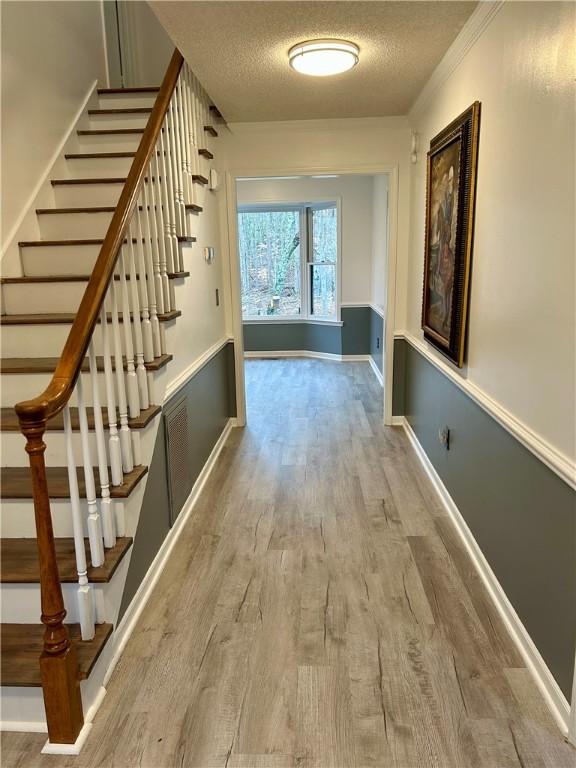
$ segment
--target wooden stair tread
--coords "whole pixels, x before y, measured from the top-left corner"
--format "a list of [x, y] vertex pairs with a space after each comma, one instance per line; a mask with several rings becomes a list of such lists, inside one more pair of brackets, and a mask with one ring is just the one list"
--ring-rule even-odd
[[[2, 624], [0, 640], [0, 675], [3, 686], [32, 687], [41, 687], [41, 681], [39, 660], [43, 647], [43, 640], [45, 628], [43, 624]], [[108, 623], [95, 625], [95, 637], [89, 641], [82, 641], [79, 623], [66, 625], [77, 654], [79, 679], [83, 680], [88, 678], [98, 658], [113, 630], [113, 625]]]
[[[14, 408], [10, 407], [2, 407], [0, 410], [0, 430], [3, 432], [20, 432], [19, 422]], [[129, 426], [133, 429], [143, 429], [155, 416], [161, 412], [161, 407], [156, 405], [152, 405], [146, 409], [141, 411], [139, 417], [129, 418]], [[49, 421], [47, 425], [47, 431], [64, 431], [64, 422], [63, 411]], [[77, 407], [70, 408], [72, 429], [78, 432], [80, 428], [79, 419], [79, 412]], [[90, 430], [95, 429], [94, 410], [92, 407], [87, 407], [87, 419]], [[101, 408], [104, 428], [108, 428], [108, 412], [106, 407]]]
[[113, 213], [117, 207], [114, 206], [88, 206], [84, 207], [58, 207], [43, 209], [36, 209], [36, 214], [40, 215], [61, 214], [69, 214], [86, 213], [90, 214], [95, 213]]
[[85, 178], [63, 179], [57, 179], [51, 180], [51, 186], [64, 186], [87, 185], [110, 184], [122, 184], [126, 182], [126, 177], [117, 177], [111, 178], [102, 177], [98, 178]]
[[199, 213], [203, 211], [203, 210], [202, 206], [195, 204], [186, 204], [185, 207], [187, 211], [190, 211], [195, 213]]
[[214, 157], [213, 153], [209, 150], [206, 148], [201, 148], [198, 150], [198, 154], [208, 159], [213, 159]]
[[171, 279], [178, 279], [185, 278], [190, 276], [190, 272], [188, 271], [178, 271], [180, 272], [167, 273], [168, 278]]
[[[42, 374], [46, 373], [53, 374], [60, 358], [50, 357], [43, 358], [35, 357], [33, 358], [6, 358], [0, 359], [0, 374]], [[173, 355], [166, 354], [158, 357], [149, 363], [145, 363], [146, 370], [155, 371], [161, 369], [173, 359]], [[104, 371], [104, 363], [102, 357], [97, 357], [97, 369], [100, 373]], [[84, 373], [89, 371], [89, 362], [85, 360], [81, 369]], [[112, 358], [112, 368], [115, 369], [114, 360]], [[126, 361], [124, 358], [124, 366], [126, 369]]]
[[150, 86], [148, 87], [138, 87], [116, 88], [98, 88], [96, 92], [100, 95], [118, 95], [134, 93], [136, 94], [147, 93], [155, 93], [160, 90], [159, 86]]
[[[26, 241], [21, 241], [18, 243], [19, 247], [39, 247], [52, 246], [61, 247], [101, 245], [104, 243], [104, 239], [72, 239], [68, 240], [48, 240]], [[192, 236], [178, 236], [178, 242], [196, 242], [196, 237]], [[137, 242], [137, 238], [132, 238], [133, 243]], [[124, 239], [123, 243], [127, 243], [127, 239]]]
[[[43, 313], [41, 314], [8, 314], [0, 316], [0, 325], [40, 325], [63, 324], [72, 324], [76, 316], [76, 313]], [[169, 312], [157, 315], [160, 322], [167, 322], [175, 319], [181, 315], [181, 310], [172, 310]], [[111, 323], [111, 316], [108, 312], [108, 322]], [[123, 323], [123, 318], [119, 315], [119, 321]]]
[[215, 126], [209, 125], [205, 125], [204, 127], [204, 131], [214, 138], [218, 137], [218, 133], [214, 127]]
[[[0, 499], [33, 499], [31, 477], [29, 467], [0, 467]], [[47, 467], [46, 472], [50, 499], [70, 499], [68, 480], [68, 471], [66, 467]], [[148, 472], [148, 466], [138, 465], [129, 473], [124, 474], [124, 483], [120, 486], [110, 486], [110, 494], [112, 498], [127, 498], [136, 486]], [[77, 468], [79, 492], [82, 498], [86, 498], [86, 492], [83, 471], [80, 467]], [[98, 472], [96, 468], [94, 472], [97, 489], [97, 495], [100, 496], [100, 487], [98, 481]]]
[[65, 159], [69, 160], [82, 159], [99, 159], [122, 158], [134, 157], [136, 153], [134, 152], [123, 152], [120, 151], [116, 152], [95, 152], [73, 153], [69, 153], [65, 154]]
[[[1, 562], [0, 567], [0, 583], [40, 583], [40, 574], [36, 538], [1, 538], [0, 543]], [[90, 583], [108, 583], [111, 579], [121, 561], [132, 544], [133, 539], [129, 537], [117, 538], [115, 546], [104, 550], [105, 561], [101, 566], [95, 567], [88, 565], [87, 576]], [[61, 583], [77, 583], [78, 577], [75, 552], [74, 539], [70, 538], [55, 538], [55, 545], [58, 568]], [[84, 539], [87, 563], [90, 563], [89, 539]]]
[[152, 112], [152, 107], [135, 107], [133, 108], [96, 108], [87, 110], [89, 115], [110, 115], [117, 114], [121, 115], [128, 114], [148, 114]]
[[144, 132], [144, 128], [125, 128], [121, 129], [118, 128], [114, 129], [88, 129], [78, 130], [77, 134], [82, 136], [83, 135], [87, 136], [94, 135], [120, 135], [141, 134]]
[[192, 177], [192, 181], [203, 185], [207, 185], [209, 183], [208, 179], [204, 176], [200, 174], [193, 174]]
[[[69, 275], [71, 274], [57, 275], [46, 275], [7, 277], [0, 277], [0, 285], [8, 285], [48, 283], [73, 283], [77, 282], [86, 283], [90, 280], [90, 275]], [[182, 277], [183, 273], [167, 273], [169, 278], [176, 274]], [[115, 281], [120, 281], [120, 275], [114, 275]], [[131, 275], [127, 273], [126, 279], [131, 281]], [[138, 281], [140, 276], [136, 275]]]

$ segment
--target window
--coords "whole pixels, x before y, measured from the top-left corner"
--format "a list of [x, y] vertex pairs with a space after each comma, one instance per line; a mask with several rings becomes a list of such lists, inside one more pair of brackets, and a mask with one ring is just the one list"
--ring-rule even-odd
[[337, 306], [336, 279], [337, 247], [337, 222], [335, 205], [331, 204], [326, 206], [316, 206], [307, 208], [309, 259], [310, 313], [313, 317], [330, 319], [336, 316]]
[[337, 281], [338, 230], [336, 203], [284, 206], [248, 206], [240, 209], [238, 215], [238, 233], [242, 297], [242, 314], [244, 319], [261, 320], [276, 318], [313, 318], [323, 320], [336, 320], [338, 312]]

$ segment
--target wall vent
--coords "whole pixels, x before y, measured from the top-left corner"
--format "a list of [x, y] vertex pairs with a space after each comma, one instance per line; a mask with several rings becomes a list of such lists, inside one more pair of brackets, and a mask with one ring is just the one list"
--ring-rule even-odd
[[172, 526], [181, 510], [189, 494], [192, 485], [190, 464], [187, 404], [185, 396], [164, 411], [165, 432], [169, 499], [170, 503], [170, 525]]

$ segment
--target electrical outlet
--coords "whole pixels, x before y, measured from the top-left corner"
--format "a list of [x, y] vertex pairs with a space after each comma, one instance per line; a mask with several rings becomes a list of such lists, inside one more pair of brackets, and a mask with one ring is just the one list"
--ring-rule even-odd
[[439, 429], [438, 436], [439, 442], [444, 446], [446, 450], [450, 450], [450, 430], [448, 426], [445, 426]]

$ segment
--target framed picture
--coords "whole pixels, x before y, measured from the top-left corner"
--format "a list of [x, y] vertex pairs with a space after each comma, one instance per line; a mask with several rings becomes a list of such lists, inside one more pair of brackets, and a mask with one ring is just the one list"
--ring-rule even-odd
[[423, 336], [459, 367], [464, 364], [467, 324], [469, 285], [473, 242], [474, 212], [480, 115], [480, 102], [476, 102], [432, 139], [427, 157], [427, 180], [424, 275], [422, 317]]

